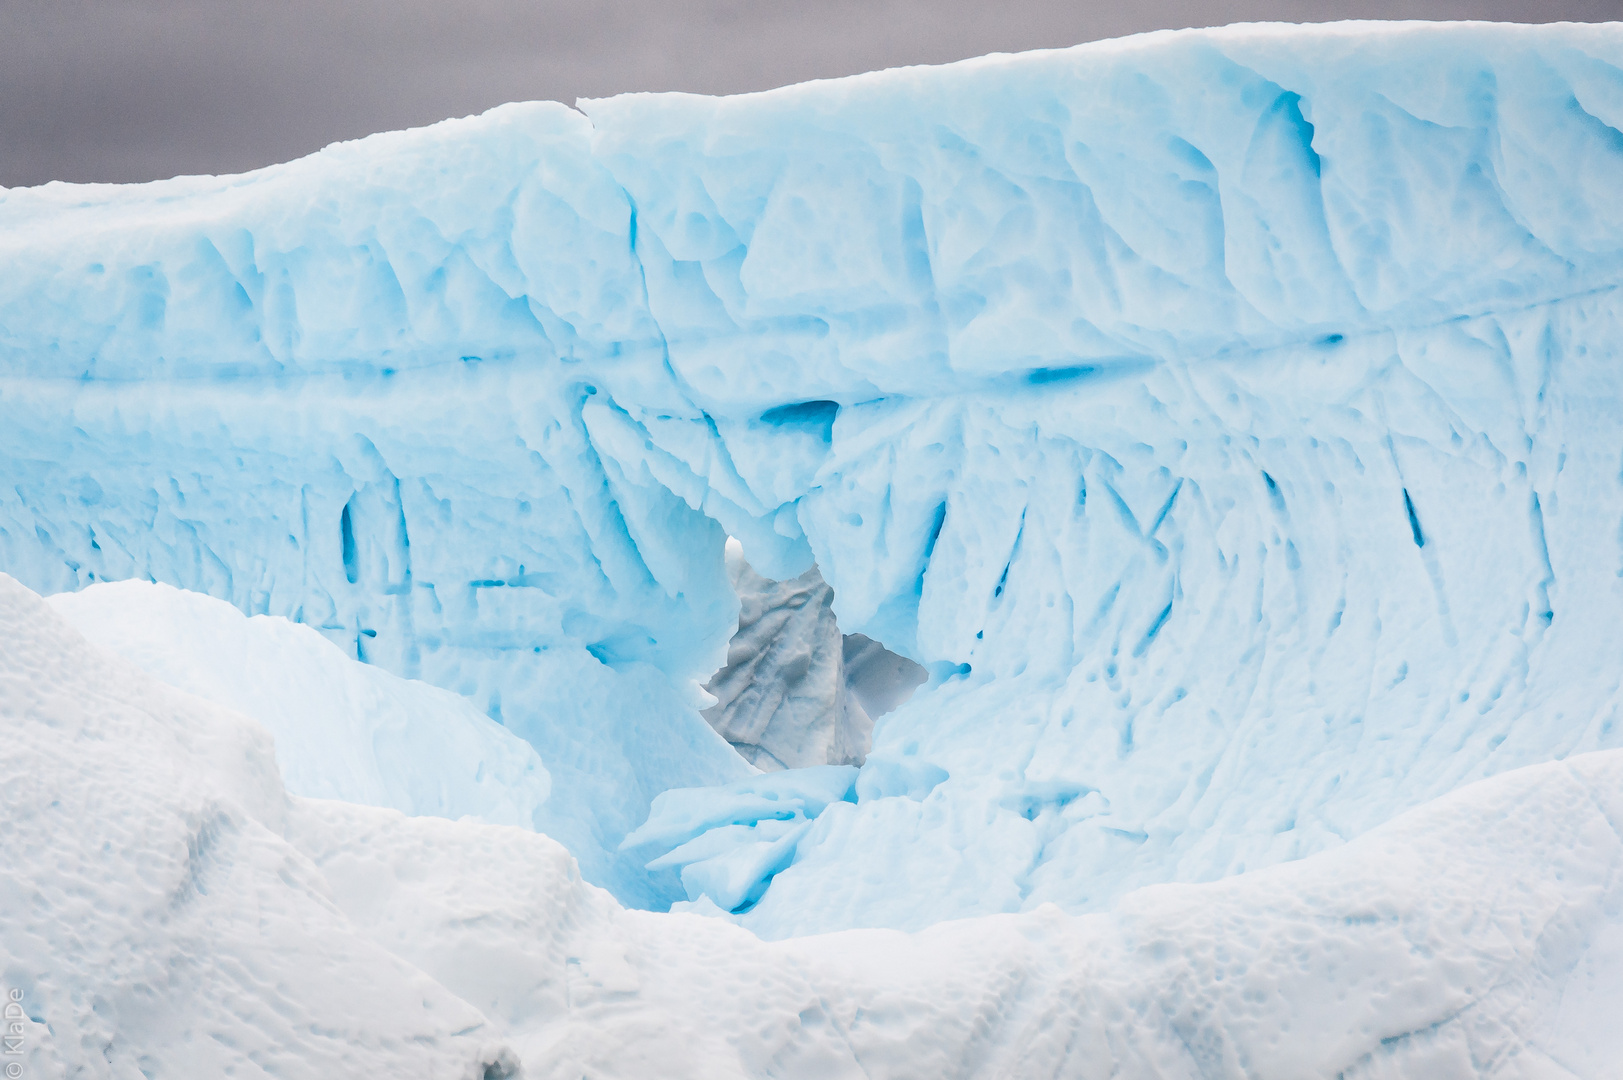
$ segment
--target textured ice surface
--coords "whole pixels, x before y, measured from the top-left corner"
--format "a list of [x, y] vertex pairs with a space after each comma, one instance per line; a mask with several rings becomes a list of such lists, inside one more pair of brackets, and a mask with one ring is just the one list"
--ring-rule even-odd
[[453, 818], [470, 815], [492, 822], [536, 828], [549, 792], [549, 776], [533, 748], [477, 711], [464, 697], [354, 662], [312, 629], [274, 616], [247, 617], [225, 602], [160, 584], [126, 580], [50, 597], [48, 603], [87, 639], [133, 663], [155, 679], [248, 716], [262, 725], [274, 740], [279, 771], [291, 793]]
[[832, 805], [854, 799], [858, 770], [848, 765], [824, 765], [770, 772], [720, 787], [669, 790], [654, 798], [648, 820], [622, 841], [621, 849], [640, 853], [651, 870], [677, 869], [690, 903], [706, 897], [716, 910], [728, 913], [753, 904], [764, 894], [774, 876], [793, 862], [800, 839], [807, 834], [810, 822]]
[[845, 690], [856, 706], [869, 718], [878, 718], [900, 706], [927, 680], [928, 675], [920, 665], [885, 648], [879, 643], [861, 634], [843, 634], [842, 650]]
[[47, 187], [0, 194], [0, 566], [43, 592], [144, 575], [310, 624], [368, 662], [460, 692], [536, 747], [553, 778], [552, 808], [581, 823], [583, 872], [630, 902], [659, 907], [686, 895], [674, 869], [652, 878], [622, 841], [662, 791], [740, 781], [748, 769], [699, 715], [739, 613], [722, 558], [727, 534], [775, 581], [820, 567], [841, 626], [921, 662], [932, 681], [878, 725], [857, 798], [820, 813], [745, 921], [767, 935], [864, 924], [903, 927], [1054, 902], [1071, 912], [1102, 911], [1143, 883], [1208, 881], [1337, 848], [1403, 811], [1493, 773], [1620, 744], [1615, 629], [1622, 613], [1623, 336], [1623, 29], [1602, 26], [1352, 25], [1187, 32], [859, 77], [731, 99], [636, 95], [567, 108], [539, 103], [351, 144], [244, 177], [186, 179], [134, 188]]
[[722, 919], [628, 911], [581, 879], [569, 854], [548, 836], [514, 828], [285, 795], [266, 735], [247, 719], [158, 683], [83, 639], [36, 597], [0, 574], [0, 808], [7, 826], [6, 873], [0, 876], [0, 976], [24, 993], [23, 1049], [30, 1076], [211, 1078], [225, 1075], [523, 1077], [857, 1079], [995, 1076], [1340, 1078], [1542, 1076], [1610, 1080], [1623, 1045], [1615, 1018], [1623, 940], [1623, 750], [1576, 756], [1475, 783], [1382, 825], [1337, 850], [1219, 882], [1138, 889], [1106, 912], [1072, 917], [1055, 908], [944, 923], [918, 934], [873, 929], [769, 943]]

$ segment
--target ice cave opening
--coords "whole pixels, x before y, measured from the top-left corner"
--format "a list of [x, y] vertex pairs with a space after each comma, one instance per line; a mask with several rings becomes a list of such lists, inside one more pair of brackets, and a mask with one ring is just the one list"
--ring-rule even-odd
[[922, 666], [862, 634], [841, 634], [833, 607], [833, 592], [816, 565], [791, 580], [773, 581], [759, 574], [747, 563], [741, 542], [729, 536], [726, 547], [727, 572], [741, 605], [737, 630], [729, 643], [726, 663], [704, 687], [717, 701], [701, 711], [708, 723], [751, 764], [766, 771], [822, 765], [862, 765], [871, 746], [874, 721], [906, 701], [929, 677]]
[[910, 790], [920, 798], [947, 776], [942, 769], [866, 764], [875, 720], [907, 701], [928, 679], [926, 668], [861, 634], [841, 634], [834, 611], [834, 593], [815, 564], [794, 578], [774, 581], [753, 570], [739, 541], [729, 536], [724, 550], [728, 575], [740, 603], [737, 628], [728, 645], [727, 662], [704, 687], [714, 702], [701, 710], [706, 722], [760, 774], [719, 786], [670, 789], [653, 797], [648, 819], [624, 838], [619, 849], [645, 861], [647, 871], [676, 873], [687, 896], [671, 908], [715, 915], [742, 915], [754, 908], [777, 874], [791, 864], [815, 820], [831, 806]]

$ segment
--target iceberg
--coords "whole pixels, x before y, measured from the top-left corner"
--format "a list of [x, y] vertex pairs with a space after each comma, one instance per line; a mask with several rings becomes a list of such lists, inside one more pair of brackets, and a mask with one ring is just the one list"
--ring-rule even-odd
[[724, 555], [728, 536], [767, 581], [821, 575], [838, 628], [919, 664], [928, 680], [876, 723], [854, 787], [795, 833], [793, 847], [696, 884], [751, 906], [734, 917], [766, 939], [866, 926], [911, 931], [974, 915], [1106, 914], [1146, 887], [1229, 887], [1269, 867], [1334, 858], [1385, 823], [1498, 774], [1623, 747], [1613, 629], [1623, 611], [1622, 340], [1623, 27], [1343, 23], [1188, 31], [822, 82], [730, 99], [664, 94], [513, 106], [415, 131], [379, 135], [245, 176], [0, 191], [0, 568], [42, 594], [132, 578], [163, 582], [319, 630], [346, 655], [455, 693], [534, 748], [552, 781], [546, 811], [589, 879], [636, 908], [697, 904], [678, 869], [623, 841], [648, 822], [661, 793], [754, 783], [755, 770], [704, 717], [742, 610]]

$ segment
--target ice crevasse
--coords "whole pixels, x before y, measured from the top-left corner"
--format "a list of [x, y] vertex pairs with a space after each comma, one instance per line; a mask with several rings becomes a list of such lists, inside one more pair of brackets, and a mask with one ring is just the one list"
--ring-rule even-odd
[[726, 885], [745, 925], [767, 937], [1041, 908], [1102, 912], [1138, 885], [1209, 881], [1327, 851], [1470, 780], [1620, 744], [1615, 628], [1623, 608], [1623, 28], [1348, 24], [1180, 32], [715, 98], [667, 94], [504, 106], [478, 117], [369, 138], [245, 176], [0, 191], [0, 568], [42, 594], [143, 577], [314, 626], [354, 658], [459, 693], [537, 751], [550, 780], [545, 823], [593, 880], [635, 907], [694, 901], [693, 874], [638, 842], [657, 796], [706, 787], [729, 799], [768, 786], [702, 717], [740, 610], [722, 555], [727, 536], [773, 581], [820, 569], [840, 624], [924, 665], [930, 681], [874, 727], [872, 748], [844, 796], [787, 813], [696, 817], [704, 831], [665, 839], [759, 855], [756, 880]]

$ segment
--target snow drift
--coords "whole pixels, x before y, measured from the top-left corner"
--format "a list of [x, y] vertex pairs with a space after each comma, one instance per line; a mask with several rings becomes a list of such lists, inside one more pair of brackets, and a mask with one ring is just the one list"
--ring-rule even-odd
[[267, 735], [244, 717], [164, 685], [86, 641], [28, 590], [0, 576], [0, 808], [7, 831], [7, 873], [0, 877], [0, 978], [23, 994], [22, 1057], [30, 1076], [368, 1075], [503, 1078], [868, 1078], [1010, 1076], [1275, 1078], [1512, 1075], [1608, 1077], [1623, 1048], [1613, 1017], [1623, 986], [1623, 750], [1585, 755], [1482, 781], [1386, 824], [1339, 850], [1214, 884], [1158, 886], [1128, 894], [1112, 912], [1073, 917], [1047, 904], [1030, 913], [945, 923], [919, 934], [869, 930], [769, 943], [720, 919], [629, 911], [580, 878], [568, 853], [548, 837], [522, 829], [286, 795]]
[[412, 815], [474, 818], [534, 829], [549, 795], [549, 777], [533, 748], [478, 712], [461, 696], [402, 679], [347, 658], [313, 630], [274, 616], [245, 617], [230, 605], [200, 594], [139, 581], [102, 584], [49, 598], [51, 607], [89, 640], [130, 661], [158, 680], [257, 720], [275, 740], [279, 772], [294, 794], [393, 808]]

